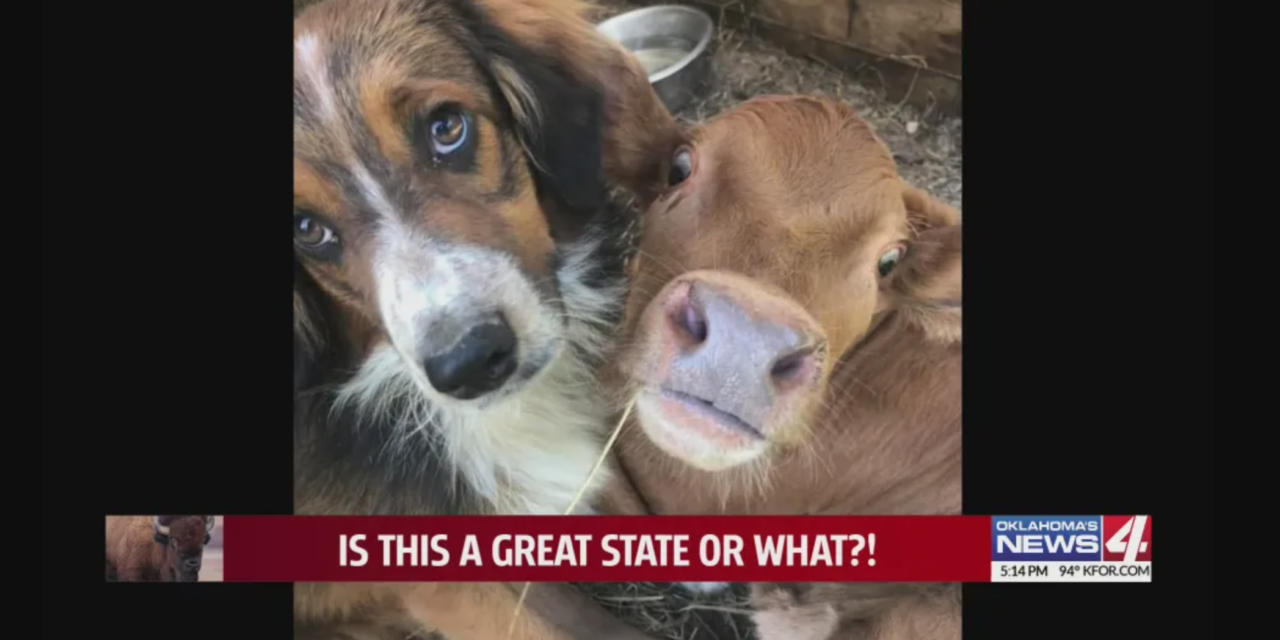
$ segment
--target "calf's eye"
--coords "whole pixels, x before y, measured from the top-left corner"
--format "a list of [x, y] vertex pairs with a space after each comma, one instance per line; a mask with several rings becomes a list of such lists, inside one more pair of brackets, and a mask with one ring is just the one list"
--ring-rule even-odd
[[668, 176], [668, 186], [675, 186], [685, 181], [692, 175], [694, 168], [694, 159], [692, 150], [686, 147], [680, 147], [673, 156], [670, 170]]
[[906, 247], [903, 245], [897, 245], [885, 252], [880, 258], [878, 264], [878, 270], [880, 277], [886, 277], [899, 263], [906, 253]]

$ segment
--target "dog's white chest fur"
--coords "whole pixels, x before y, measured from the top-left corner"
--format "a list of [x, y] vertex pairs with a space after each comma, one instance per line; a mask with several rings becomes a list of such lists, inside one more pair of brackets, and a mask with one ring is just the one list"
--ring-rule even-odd
[[[608, 429], [609, 409], [588, 368], [570, 352], [564, 353], [540, 376], [515, 397], [485, 409], [444, 408], [430, 402], [420, 390], [412, 369], [392, 346], [381, 347], [366, 362], [359, 375], [341, 391], [340, 402], [353, 401], [379, 419], [392, 419], [396, 424], [396, 440], [388, 444], [391, 450], [412, 448], [402, 446], [411, 438], [432, 438], [443, 445], [443, 458], [434, 463], [444, 463], [486, 502], [493, 513], [517, 515], [562, 515], [581, 491], [583, 508], [604, 485], [608, 476], [603, 466], [583, 489], [602, 452]], [[392, 399], [409, 399], [409, 408], [393, 409]], [[404, 460], [404, 464], [431, 462]]]
[[[396, 439], [430, 437], [443, 444], [443, 461], [498, 514], [525, 515], [562, 515], [581, 492], [576, 513], [588, 513], [590, 500], [605, 486], [609, 475], [604, 465], [592, 475], [612, 425], [612, 406], [598, 385], [594, 370], [583, 359], [584, 354], [596, 360], [608, 348], [609, 340], [599, 319], [620, 306], [626, 292], [622, 284], [594, 289], [583, 284], [596, 244], [589, 240], [569, 249], [558, 275], [562, 297], [572, 317], [565, 331], [563, 353], [514, 397], [485, 408], [438, 404], [429, 400], [428, 381], [389, 344], [379, 348], [365, 362], [359, 374], [340, 390], [336, 405], [354, 403], [367, 415], [396, 423]], [[394, 401], [407, 400], [407, 408]]]
[[[494, 503], [499, 513], [542, 515], [562, 515], [580, 493], [584, 496], [580, 503], [588, 502], [604, 484], [606, 477], [603, 466], [584, 490], [584, 486], [602, 451], [607, 413], [595, 402], [560, 395], [561, 389], [549, 389], [544, 386], [561, 386], [559, 381], [547, 380], [519, 399], [486, 415], [483, 423], [455, 432], [451, 439], [455, 444], [454, 463], [467, 474], [473, 487]], [[560, 372], [553, 371], [548, 379]]]
[[451, 461], [465, 475], [470, 485], [493, 504], [499, 514], [562, 515], [581, 491], [586, 503], [602, 486], [607, 476], [598, 472], [584, 491], [584, 485], [601, 454], [609, 412], [588, 371], [569, 353], [565, 353], [521, 395], [474, 418], [447, 425]]

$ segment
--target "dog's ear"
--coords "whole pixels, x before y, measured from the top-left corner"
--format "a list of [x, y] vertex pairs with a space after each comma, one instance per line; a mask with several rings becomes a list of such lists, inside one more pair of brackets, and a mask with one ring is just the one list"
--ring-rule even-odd
[[903, 260], [886, 279], [885, 288], [892, 303], [923, 329], [930, 338], [943, 342], [961, 340], [962, 278], [962, 228], [959, 210], [914, 187], [904, 185], [903, 195], [913, 236]]
[[294, 390], [295, 394], [309, 386], [324, 338], [321, 329], [321, 320], [316, 298], [318, 293], [316, 285], [295, 257], [293, 305]]
[[459, 0], [458, 5], [478, 4], [461, 10], [489, 62], [488, 67], [510, 108], [537, 163], [564, 197], [575, 203], [594, 201], [603, 185], [592, 180], [603, 169], [602, 181], [625, 188], [648, 202], [662, 192], [669, 166], [669, 156], [681, 139], [680, 129], [653, 89], [638, 61], [618, 44], [602, 36], [585, 17], [588, 6], [576, 0]]
[[293, 357], [294, 369], [294, 394], [299, 393], [306, 387], [315, 363], [315, 359], [311, 344], [306, 336], [306, 326], [305, 314], [307, 313], [305, 301], [301, 299], [299, 292], [295, 288], [294, 295]]

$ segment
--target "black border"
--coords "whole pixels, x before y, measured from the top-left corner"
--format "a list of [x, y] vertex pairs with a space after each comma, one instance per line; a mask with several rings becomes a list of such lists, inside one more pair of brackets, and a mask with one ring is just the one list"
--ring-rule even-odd
[[149, 513], [284, 514], [292, 510], [290, 369], [292, 259], [287, 226], [275, 226], [272, 210], [291, 208], [291, 10], [286, 2], [243, 5], [189, 3], [165, 6], [110, 3], [44, 5], [44, 353], [44, 500], [43, 537], [45, 638], [127, 629], [131, 638], [291, 637], [291, 584], [106, 584], [95, 559], [105, 514]]
[[[965, 202], [968, 243], [965, 502], [968, 513], [1152, 514], [1160, 545], [1152, 585], [970, 585], [965, 588], [967, 638], [1149, 638], [1169, 620], [1183, 633], [1212, 634], [1213, 480], [1212, 6], [1187, 11], [1114, 5], [1071, 7], [965, 0]], [[270, 230], [270, 210], [290, 207], [290, 9], [283, 3], [250, 8], [191, 3], [149, 9], [126, 4], [44, 5], [44, 501], [43, 534], [46, 637], [127, 627], [132, 638], [289, 634], [291, 589], [287, 584], [105, 585], [93, 556], [105, 513], [199, 511], [223, 514], [288, 513], [291, 509], [289, 415], [290, 251], [284, 226]], [[10, 315], [23, 308], [14, 295]]]
[[1185, 637], [1212, 637], [1213, 583], [1213, 129], [1212, 6], [1187, 11], [1123, 4], [1071, 7], [965, 0], [964, 11], [966, 294], [964, 485], [965, 511], [974, 514], [1152, 514], [1154, 583], [1104, 585], [966, 584], [964, 626], [966, 638], [1159, 638], [1158, 628], [1171, 627]]

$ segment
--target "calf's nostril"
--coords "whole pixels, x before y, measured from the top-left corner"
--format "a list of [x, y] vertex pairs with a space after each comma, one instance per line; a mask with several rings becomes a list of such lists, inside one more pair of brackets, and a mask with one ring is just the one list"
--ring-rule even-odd
[[775, 361], [770, 373], [772, 378], [776, 381], [781, 382], [786, 382], [801, 378], [806, 362], [810, 355], [809, 350], [801, 350], [782, 357]]
[[674, 310], [673, 322], [694, 344], [701, 344], [707, 339], [708, 329], [706, 319], [690, 301], [686, 300]]

